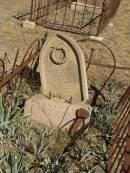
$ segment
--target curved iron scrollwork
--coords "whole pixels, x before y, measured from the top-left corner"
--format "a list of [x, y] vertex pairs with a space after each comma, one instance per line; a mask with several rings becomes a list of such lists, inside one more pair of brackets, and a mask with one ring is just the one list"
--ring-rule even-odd
[[[106, 79], [103, 83], [103, 86], [102, 84], [100, 89], [96, 88], [96, 86], [92, 86], [91, 89], [95, 91], [95, 94], [92, 100], [91, 106], [92, 105], [93, 107], [96, 103], [97, 98], [100, 96], [105, 100], [105, 98], [103, 94], [103, 91], [108, 83], [108, 82], [111, 78], [115, 71], [117, 66], [116, 59], [116, 58], [112, 50], [105, 44], [99, 41], [90, 39], [83, 39], [85, 40], [80, 40], [77, 42], [87, 42], [86, 45], [87, 43], [90, 44], [88, 43], [92, 44], [92, 48], [91, 46], [90, 51], [91, 52], [89, 58], [87, 59], [89, 60], [85, 62], [88, 63], [86, 71], [88, 71], [91, 65], [97, 65], [92, 62], [94, 62], [93, 60], [94, 56], [93, 56], [95, 53], [97, 48], [98, 49], [99, 47], [103, 49], [102, 54], [103, 56], [101, 57], [105, 57], [104, 56], [103, 54], [107, 54], [105, 53], [108, 52], [108, 56], [110, 56], [113, 62], [112, 69], [112, 70]], [[100, 64], [100, 68], [101, 66], [103, 67], [107, 67], [107, 63], [106, 65], [102, 64]], [[101, 49], [98, 51], [96, 52], [101, 52]], [[96, 45], [96, 48], [94, 48], [95, 46], [93, 45]]]

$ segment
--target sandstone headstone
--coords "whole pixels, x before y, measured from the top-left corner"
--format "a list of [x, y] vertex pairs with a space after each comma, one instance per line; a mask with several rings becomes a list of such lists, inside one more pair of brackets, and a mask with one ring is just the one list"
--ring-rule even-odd
[[[42, 93], [35, 95], [26, 102], [25, 106], [25, 110], [24, 112], [25, 116], [30, 116], [31, 120], [45, 125], [50, 126], [61, 128], [62, 127], [69, 129], [72, 135], [76, 129], [72, 127], [77, 128], [81, 127], [82, 123], [82, 119], [85, 119], [85, 123], [89, 123], [91, 112], [91, 107], [85, 103], [88, 99], [88, 93], [87, 78], [86, 73], [84, 56], [81, 49], [73, 39], [66, 35], [59, 33], [57, 34], [51, 34], [46, 41], [43, 46], [41, 50], [39, 62], [39, 68], [41, 80], [42, 90], [41, 88]], [[77, 110], [81, 110], [81, 114], [83, 111], [85, 118], [79, 117], [79, 121], [76, 121], [76, 114]]]
[[59, 33], [61, 34], [55, 34], [50, 36], [45, 43], [42, 48], [40, 55], [39, 65], [41, 78], [42, 88], [42, 93], [47, 96], [49, 96], [53, 99], [55, 97], [63, 99], [68, 101], [72, 100], [73, 103], [78, 102], [87, 101], [88, 97], [88, 93], [87, 78], [86, 73], [84, 56], [81, 49], [80, 48], [73, 39], [66, 35]]

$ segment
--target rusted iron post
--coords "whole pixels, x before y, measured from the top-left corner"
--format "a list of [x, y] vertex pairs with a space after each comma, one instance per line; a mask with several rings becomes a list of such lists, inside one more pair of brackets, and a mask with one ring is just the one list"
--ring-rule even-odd
[[34, 0], [31, 0], [31, 4], [30, 17], [30, 21], [34, 20], [33, 19], [33, 10]]
[[100, 31], [101, 33], [102, 27], [103, 17], [104, 17], [106, 9], [106, 3], [104, 1], [102, 4], [102, 11], [100, 17], [99, 23], [96, 36], [99, 36]]

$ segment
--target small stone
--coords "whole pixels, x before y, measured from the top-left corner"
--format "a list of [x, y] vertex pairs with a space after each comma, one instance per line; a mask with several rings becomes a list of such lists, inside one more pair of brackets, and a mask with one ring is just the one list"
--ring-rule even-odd
[[24, 28], [33, 29], [35, 28], [35, 22], [29, 21], [30, 20], [26, 20], [23, 22], [23, 26]]
[[104, 37], [98, 36], [89, 36], [89, 39], [93, 40], [100, 41], [102, 42], [104, 39]]
[[115, 25], [112, 23], [107, 24], [111, 27], [113, 27]]

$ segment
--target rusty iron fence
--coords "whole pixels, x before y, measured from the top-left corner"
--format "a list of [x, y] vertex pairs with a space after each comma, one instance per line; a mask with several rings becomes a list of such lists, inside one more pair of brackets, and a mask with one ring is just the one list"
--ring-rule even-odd
[[31, 0], [31, 7], [29, 12], [14, 17], [18, 19], [19, 20], [30, 19], [28, 20], [33, 21], [39, 25], [56, 30], [64, 31], [79, 34], [90, 35], [94, 35], [98, 36], [102, 30], [106, 27], [110, 20], [116, 13], [119, 7], [121, 0]]
[[13, 99], [13, 98], [17, 98], [19, 93], [21, 92], [25, 84], [25, 79], [26, 81], [30, 79], [30, 77], [33, 77], [33, 75], [36, 70], [38, 62], [39, 52], [41, 48], [42, 43], [43, 42], [39, 40], [35, 40], [29, 47], [26, 52], [22, 58], [20, 56], [20, 50], [18, 49], [16, 53], [16, 55], [13, 61], [13, 64], [12, 62], [10, 66], [9, 64], [7, 65], [4, 61], [2, 57], [0, 60], [0, 92], [2, 92], [4, 96], [8, 96]]
[[112, 136], [111, 141], [109, 148], [109, 153], [108, 168], [107, 168], [109, 173], [130, 173], [130, 86], [127, 90], [119, 103], [118, 108], [118, 117], [115, 121], [114, 126], [115, 124], [115, 127], [112, 132]]
[[100, 31], [101, 27], [100, 26], [102, 22], [102, 18], [103, 14], [105, 11], [105, 4], [104, 0], [98, 1], [100, 0], [84, 0], [80, 1], [76, 0], [32, 0], [31, 3], [31, 7], [30, 20], [35, 22], [40, 25], [45, 27], [63, 31], [67, 31], [80, 34], [94, 35], [98, 35]]
[[121, 0], [31, 0], [31, 7], [29, 12], [19, 15], [14, 17], [20, 20], [28, 19], [35, 22], [40, 25], [45, 27], [57, 30], [66, 31], [79, 34], [92, 35], [96, 35], [97, 37], [100, 33], [106, 26], [109, 22], [111, 18], [115, 15], [119, 7]]

